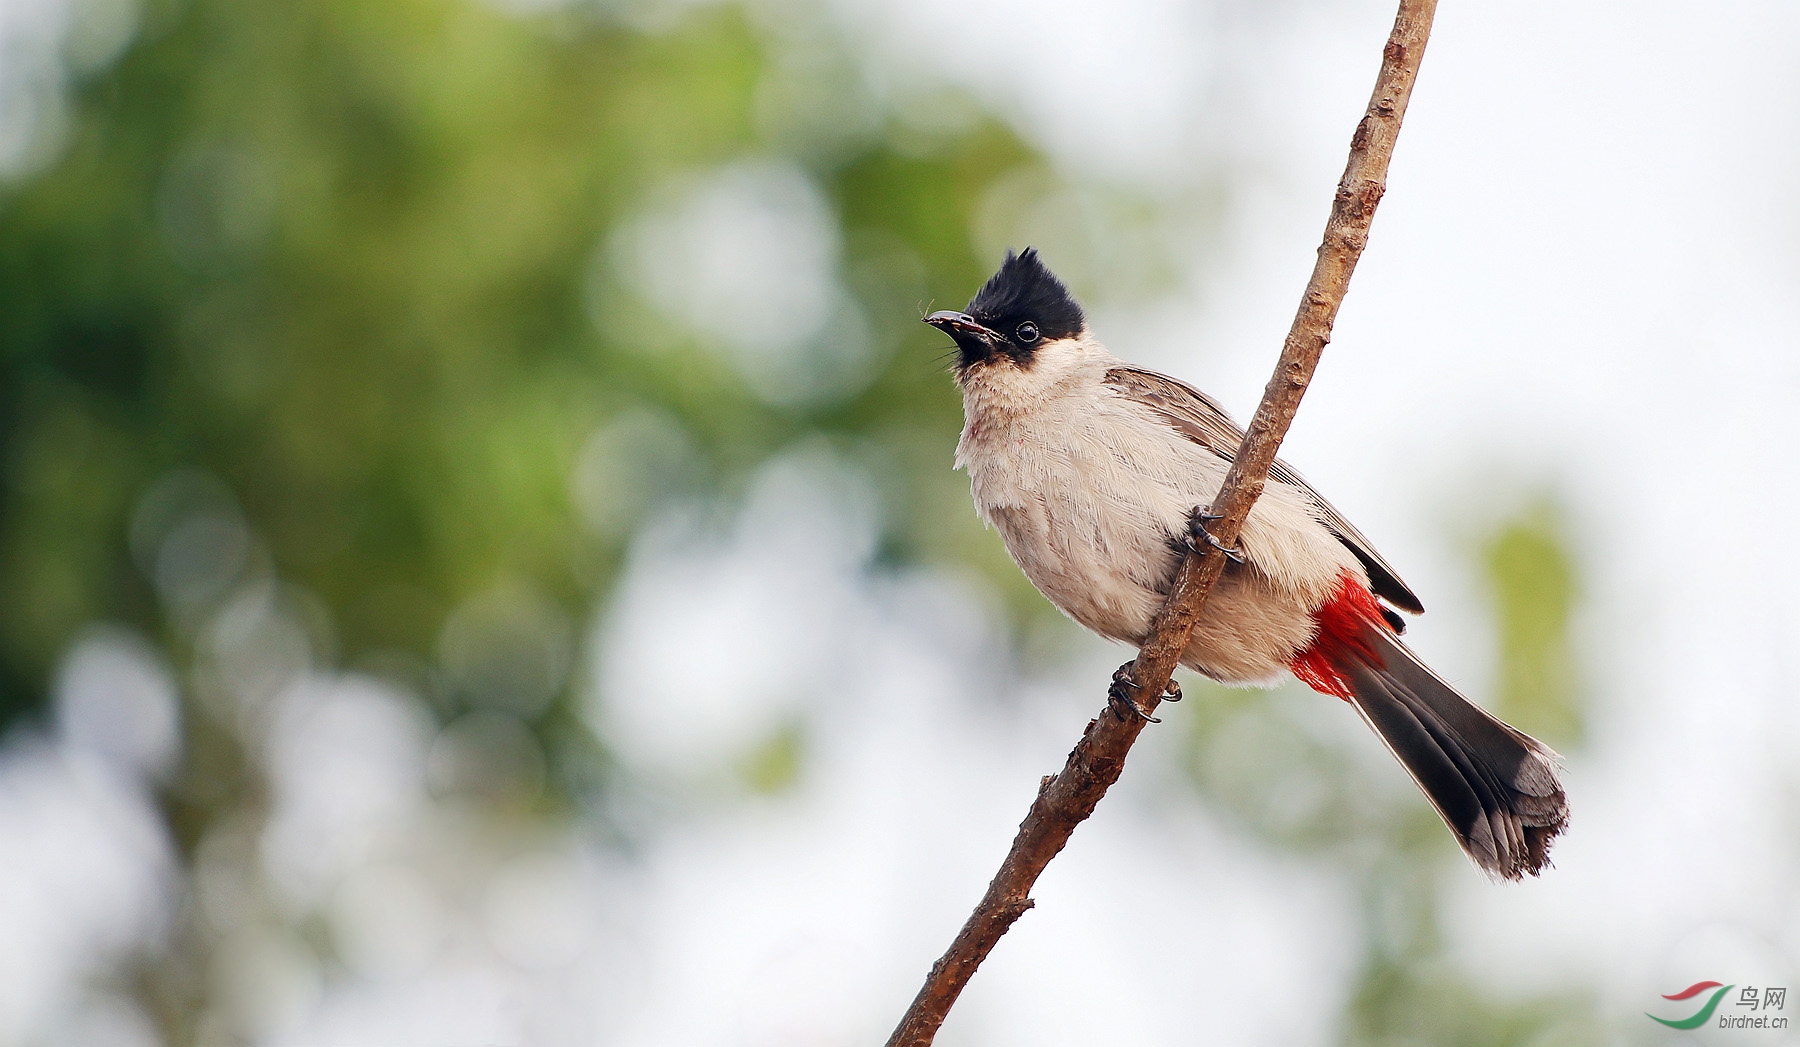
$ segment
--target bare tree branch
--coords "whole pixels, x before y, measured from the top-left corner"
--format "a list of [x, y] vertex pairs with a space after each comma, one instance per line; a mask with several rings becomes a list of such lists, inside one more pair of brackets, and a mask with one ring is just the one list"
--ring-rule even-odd
[[[1316, 368], [1382, 196], [1391, 155], [1429, 35], [1437, 0], [1401, 0], [1371, 100], [1356, 130], [1313, 271], [1273, 375], [1210, 512], [1220, 517], [1209, 529], [1224, 547], [1233, 547]], [[1003, 934], [1033, 903], [1028, 894], [1036, 879], [1121, 774], [1124, 760], [1146, 722], [1137, 718], [1123, 719], [1104, 711], [1088, 725], [1060, 774], [1046, 777], [996, 877], [944, 956], [933, 965], [927, 980], [887, 1043], [889, 1047], [929, 1046], [963, 987]], [[1139, 704], [1153, 713], [1227, 558], [1218, 549], [1185, 555], [1168, 598], [1152, 622], [1151, 633], [1132, 666]]]

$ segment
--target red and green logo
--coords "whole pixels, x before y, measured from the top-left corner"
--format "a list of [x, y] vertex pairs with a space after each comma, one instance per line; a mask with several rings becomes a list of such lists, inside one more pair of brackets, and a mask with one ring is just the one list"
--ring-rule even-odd
[[1707, 991], [1716, 989], [1697, 1012], [1686, 1018], [1674, 1020], [1662, 1018], [1646, 1013], [1647, 1017], [1668, 1027], [1684, 1030], [1694, 1029], [1709, 1021], [1724, 995], [1734, 986], [1723, 985], [1715, 980], [1698, 982], [1675, 994], [1664, 995], [1664, 999], [1674, 1001], [1690, 1000]]

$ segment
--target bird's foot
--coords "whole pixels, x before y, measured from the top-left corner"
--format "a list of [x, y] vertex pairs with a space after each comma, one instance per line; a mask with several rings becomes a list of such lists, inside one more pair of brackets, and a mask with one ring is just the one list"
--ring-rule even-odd
[[1204, 552], [1203, 546], [1210, 546], [1219, 551], [1234, 563], [1241, 565], [1246, 562], [1244, 555], [1240, 549], [1231, 549], [1220, 542], [1208, 531], [1207, 524], [1223, 519], [1223, 516], [1207, 512], [1203, 508], [1197, 507], [1190, 513], [1188, 521], [1189, 532], [1186, 538], [1186, 545], [1195, 552]]
[[[1122, 721], [1134, 716], [1148, 723], [1158, 723], [1162, 722], [1139, 704], [1136, 697], [1139, 687], [1131, 673], [1134, 662], [1128, 662], [1116, 669], [1108, 690], [1108, 704], [1115, 716]], [[1182, 693], [1179, 684], [1170, 679], [1161, 700], [1169, 702], [1181, 701]]]

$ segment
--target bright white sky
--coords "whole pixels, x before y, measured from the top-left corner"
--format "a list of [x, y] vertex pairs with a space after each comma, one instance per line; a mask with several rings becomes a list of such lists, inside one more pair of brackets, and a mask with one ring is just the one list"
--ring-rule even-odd
[[[1500, 993], [1594, 984], [1621, 1023], [1694, 980], [1800, 985], [1800, 857], [1797, 853], [1794, 566], [1800, 352], [1792, 318], [1800, 275], [1800, 8], [1788, 3], [1539, 3], [1444, 6], [1367, 255], [1285, 455], [1379, 542], [1433, 610], [1414, 627], [1415, 647], [1478, 695], [1491, 675], [1490, 632], [1462, 539], [1547, 487], [1571, 510], [1587, 586], [1580, 628], [1596, 705], [1589, 747], [1569, 762], [1574, 820], [1550, 875], [1521, 887], [1458, 879], [1447, 928], [1458, 960]], [[350, 684], [289, 696], [271, 772], [329, 759], [377, 784], [358, 798], [281, 792], [269, 861], [353, 863], [369, 846], [342, 826], [402, 817], [418, 854], [481, 853], [494, 873], [471, 917], [382, 903], [410, 896], [404, 856], [352, 870], [327, 906], [354, 925], [389, 926], [352, 979], [311, 970], [289, 939], [251, 936], [238, 948], [267, 1002], [264, 1043], [565, 1042], [570, 1029], [609, 1033], [626, 1045], [877, 1042], [981, 891], [1041, 775], [1057, 767], [1122, 652], [1094, 642], [1079, 680], [1025, 678], [1024, 693], [990, 702], [993, 631], [967, 578], [868, 575], [869, 511], [823, 450], [801, 447], [772, 465], [731, 519], [670, 518], [642, 542], [595, 638], [604, 666], [594, 723], [665, 786], [624, 813], [670, 825], [628, 866], [566, 832], [517, 850], [422, 804], [423, 742], [393, 699]], [[1393, 12], [1372, 0], [1336, 5], [833, 0], [879, 83], [900, 96], [953, 82], [1009, 115], [1073, 177], [1175, 197], [1223, 169], [1244, 179], [1169, 301], [1101, 294], [1097, 329], [1121, 355], [1191, 379], [1248, 415], [1289, 321]], [[1353, 961], [1355, 907], [1340, 879], [1236, 837], [1175, 782], [1180, 707], [1136, 754], [1124, 783], [1045, 876], [1032, 911], [984, 967], [939, 1040], [942, 1044], [1328, 1043]], [[151, 909], [169, 857], [145, 832], [137, 764], [96, 772], [76, 716], [52, 742], [17, 742], [0, 759], [0, 851], [42, 858], [8, 865], [0, 896], [0, 934], [0, 1020], [8, 1034], [58, 1020], [68, 1042], [142, 1044], [145, 1025], [109, 999], [82, 1011], [83, 955], [115, 947], [122, 914]], [[792, 713], [802, 700], [814, 708], [818, 762], [784, 801], [722, 801], [681, 769]], [[746, 672], [661, 681], [657, 640], [696, 614], [744, 643]], [[102, 869], [59, 924], [28, 904], [65, 866]], [[43, 848], [56, 819], [94, 822], [88, 847]], [[721, 581], [702, 605], [664, 596], [700, 571]], [[845, 651], [867, 687], [826, 698]], [[679, 688], [690, 715], [678, 724], [659, 715], [659, 689]], [[487, 945], [431, 952], [485, 930]], [[709, 529], [715, 541], [679, 542], [681, 528]], [[132, 656], [110, 639], [89, 657]], [[154, 671], [124, 674], [154, 691]]]

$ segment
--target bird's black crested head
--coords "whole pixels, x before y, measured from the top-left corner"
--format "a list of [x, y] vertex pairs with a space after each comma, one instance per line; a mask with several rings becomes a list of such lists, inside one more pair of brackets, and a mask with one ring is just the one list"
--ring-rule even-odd
[[[1033, 342], [1068, 337], [1078, 334], [1084, 328], [1084, 314], [1064, 284], [1043, 264], [1035, 248], [1027, 247], [1021, 254], [1009, 252], [1001, 267], [971, 300], [967, 308], [968, 314], [1027, 350]], [[1032, 325], [1022, 340], [1019, 336], [1019, 328], [1026, 324]], [[1030, 330], [1037, 331], [1036, 337], [1030, 337]]]
[[1076, 336], [1084, 329], [1084, 315], [1062, 282], [1044, 266], [1032, 247], [1017, 255], [1009, 251], [1002, 265], [970, 302], [966, 312], [938, 311], [923, 319], [951, 336], [959, 347], [957, 374], [966, 377], [974, 368], [996, 360], [1006, 360], [1021, 368], [1032, 367], [1041, 343]]

